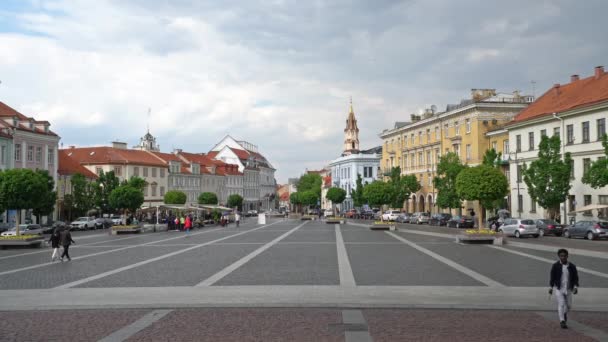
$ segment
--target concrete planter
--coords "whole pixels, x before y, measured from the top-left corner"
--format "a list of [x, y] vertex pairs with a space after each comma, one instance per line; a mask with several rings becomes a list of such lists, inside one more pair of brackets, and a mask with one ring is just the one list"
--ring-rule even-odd
[[396, 230], [396, 226], [391, 224], [374, 224], [369, 227], [372, 230], [385, 230], [394, 231]]
[[139, 226], [125, 226], [121, 227], [112, 227], [111, 232], [112, 235], [124, 234], [131, 233], [141, 233], [143, 230], [143, 228]]
[[22, 240], [8, 240], [0, 239], [0, 248], [8, 247], [13, 246], [23, 246], [34, 247], [38, 248], [42, 246], [42, 242], [44, 241], [44, 237], [40, 236], [41, 237], [35, 237]]
[[301, 219], [303, 221], [311, 221], [317, 219], [313, 216], [302, 216]]
[[499, 245], [503, 245], [504, 241], [502, 236], [497, 236], [485, 235], [482, 234], [478, 235], [460, 235], [456, 236], [455, 243], [468, 244], [486, 244]]
[[345, 224], [346, 222], [346, 220], [342, 219], [327, 219], [326, 222], [326, 224]]

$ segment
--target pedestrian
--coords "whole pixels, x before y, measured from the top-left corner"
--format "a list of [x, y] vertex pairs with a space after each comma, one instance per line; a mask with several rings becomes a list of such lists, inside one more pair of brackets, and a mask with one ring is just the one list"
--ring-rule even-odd
[[180, 215], [179, 223], [180, 227], [180, 230], [183, 230], [185, 227], [185, 217], [182, 215]]
[[50, 243], [53, 250], [51, 261], [52, 262], [54, 262], [58, 257], [58, 253], [60, 245], [60, 228], [58, 227], [53, 230], [53, 231], [48, 242]]
[[235, 212], [235, 217], [236, 227], [238, 228], [240, 224], [240, 214], [237, 212]]
[[179, 223], [180, 221], [178, 217], [176, 216], [174, 220], [174, 222], [175, 230], [177, 231], [181, 230], [179, 228]]
[[572, 303], [572, 295], [578, 293], [579, 279], [576, 266], [572, 263], [568, 262], [568, 251], [565, 249], [559, 249], [557, 253], [560, 260], [553, 264], [550, 273], [550, 286], [549, 293], [551, 296], [554, 292], [558, 306], [558, 314], [561, 328], [567, 329], [567, 315]]
[[189, 237], [190, 231], [190, 230], [192, 227], [192, 218], [191, 220], [190, 216], [186, 216], [185, 220], [184, 227], [186, 233], [186, 237]]
[[71, 261], [71, 257], [69, 255], [69, 247], [72, 243], [76, 243], [75, 242], [72, 238], [72, 237], [68, 227], [67, 229], [62, 230], [60, 233], [60, 242], [63, 247], [63, 252], [60, 259], [63, 263], [65, 257], [67, 257], [68, 261]]

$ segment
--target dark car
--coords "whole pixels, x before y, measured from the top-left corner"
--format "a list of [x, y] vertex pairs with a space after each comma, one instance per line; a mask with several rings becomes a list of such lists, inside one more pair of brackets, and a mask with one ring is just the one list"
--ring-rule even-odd
[[448, 220], [446, 225], [447, 227], [460, 228], [473, 228], [474, 226], [474, 220], [469, 216], [454, 216]]
[[548, 235], [561, 236], [563, 232], [564, 225], [560, 224], [553, 220], [549, 219], [539, 219], [535, 221], [536, 225], [539, 230], [539, 236]]
[[580, 221], [572, 225], [565, 228], [563, 232], [563, 236], [567, 238], [576, 237], [582, 237], [591, 240], [602, 238], [608, 238], [608, 221]]
[[441, 213], [437, 214], [433, 214], [429, 222], [429, 225], [434, 226], [446, 226], [448, 221], [452, 218], [451, 214], [444, 213]]
[[110, 218], [96, 218], [95, 223], [95, 229], [103, 229], [108, 228], [112, 226], [112, 219]]

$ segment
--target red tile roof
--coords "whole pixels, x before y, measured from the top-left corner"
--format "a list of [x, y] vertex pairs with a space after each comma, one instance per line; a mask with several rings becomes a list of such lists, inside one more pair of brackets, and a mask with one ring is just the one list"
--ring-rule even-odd
[[98, 176], [80, 164], [75, 160], [69, 156], [67, 150], [58, 150], [58, 168], [57, 172], [60, 175], [70, 176], [77, 173], [81, 174], [87, 178], [92, 179], [97, 179]]
[[238, 158], [242, 160], [246, 160], [248, 159], [250, 154], [248, 151], [244, 150], [237, 149], [229, 147], [235, 154]]
[[557, 113], [593, 105], [608, 100], [608, 74], [602, 69], [596, 68], [595, 75], [583, 79], [575, 80], [570, 83], [562, 85], [557, 84], [546, 92], [534, 102], [515, 116], [511, 124], [550, 115]]
[[214, 160], [208, 156], [204, 154], [199, 154], [183, 152], [180, 152], [179, 155], [190, 162], [198, 163], [202, 166], [215, 166], [219, 165], [218, 161]]
[[[12, 122], [8, 122], [4, 121], [9, 126], [20, 130], [42, 134], [48, 135], [57, 136], [57, 134], [51, 131], [46, 132], [42, 129], [34, 127], [33, 130], [26, 126], [23, 121], [28, 121], [28, 122], [34, 118], [30, 118], [24, 115], [13, 108], [0, 101], [0, 117], [8, 118], [7, 117], [11, 118], [16, 116], [20, 122], [17, 126], [13, 126]], [[34, 123], [48, 123], [48, 121], [34, 121]]]
[[153, 166], [165, 167], [166, 163], [160, 160], [155, 156], [145, 151], [137, 150], [122, 149], [110, 147], [85, 147], [83, 148], [73, 148], [65, 149], [66, 153], [81, 164], [127, 164]]

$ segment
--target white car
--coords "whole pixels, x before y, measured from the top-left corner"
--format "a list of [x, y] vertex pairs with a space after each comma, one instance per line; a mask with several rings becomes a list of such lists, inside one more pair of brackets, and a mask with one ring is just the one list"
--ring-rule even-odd
[[73, 229], [78, 230], [82, 230], [95, 229], [96, 221], [96, 219], [92, 217], [81, 217], [71, 223], [72, 230]]
[[113, 225], [120, 225], [122, 224], [122, 220], [120, 216], [112, 216], [111, 219]]
[[498, 231], [503, 233], [508, 236], [513, 236], [517, 238], [524, 236], [532, 236], [538, 239], [539, 235], [539, 231], [534, 220], [526, 219], [518, 219], [510, 218], [505, 220], [504, 224], [498, 228]]
[[[41, 235], [43, 230], [40, 225], [36, 224], [20, 224], [19, 226], [20, 234], [25, 235]], [[16, 228], [14, 227], [0, 234], [0, 236], [16, 236]]]
[[382, 216], [382, 219], [386, 221], [395, 221], [397, 218], [401, 213], [400, 211], [396, 210], [388, 210], [390, 211], [386, 211]]

